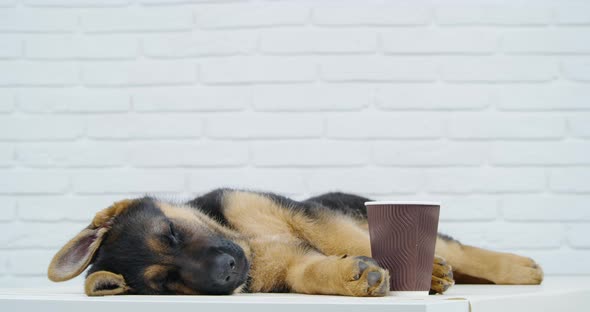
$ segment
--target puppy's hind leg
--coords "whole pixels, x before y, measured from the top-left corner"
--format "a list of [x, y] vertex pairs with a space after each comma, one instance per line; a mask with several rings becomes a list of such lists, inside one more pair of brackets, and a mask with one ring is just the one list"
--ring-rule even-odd
[[489, 281], [496, 284], [540, 284], [543, 279], [543, 272], [540, 266], [531, 259], [513, 254], [509, 253], [497, 252], [471, 246], [463, 245], [449, 237], [438, 237], [436, 245], [436, 253], [446, 259], [453, 269], [456, 282], [461, 283], [482, 282]]

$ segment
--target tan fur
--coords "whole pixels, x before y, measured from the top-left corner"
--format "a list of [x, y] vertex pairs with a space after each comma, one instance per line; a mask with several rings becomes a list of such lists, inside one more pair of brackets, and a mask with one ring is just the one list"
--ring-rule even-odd
[[145, 269], [143, 275], [144, 275], [144, 279], [149, 286], [150, 287], [155, 290], [159, 290], [161, 287], [158, 283], [158, 281], [162, 280], [166, 275], [168, 271], [167, 267], [163, 265], [151, 265]]
[[180, 283], [171, 283], [166, 287], [171, 290], [178, 294], [185, 295], [200, 295], [192, 289]]
[[126, 199], [117, 202], [105, 209], [97, 213], [94, 218], [91, 224], [92, 227], [97, 228], [103, 226], [109, 222], [113, 218], [119, 215], [129, 208], [134, 201], [135, 200]]
[[287, 265], [306, 255], [306, 251], [298, 247], [303, 242], [292, 232], [288, 222], [296, 214], [288, 210], [283, 209], [270, 199], [258, 194], [243, 192], [232, 192], [225, 195], [223, 200], [225, 209], [224, 213], [229, 223], [233, 225], [238, 231], [247, 237], [253, 256], [250, 274], [252, 278], [251, 290], [258, 292], [267, 292], [281, 285], [285, 280], [287, 272]]
[[[122, 294], [128, 291], [129, 289], [124, 280], [123, 276], [109, 272], [105, 271], [98, 271], [88, 276], [85, 282], [85, 293], [89, 296], [102, 296]], [[108, 287], [103, 289], [106, 285]], [[111, 286], [118, 286], [114, 288]]]
[[431, 290], [437, 293], [444, 293], [450, 287], [455, 284], [453, 269], [451, 265], [443, 258], [439, 256], [435, 256], [433, 267], [432, 279], [431, 284]]
[[[359, 265], [362, 260], [352, 257], [343, 258], [336, 256], [327, 256], [319, 255], [309, 255], [301, 261], [292, 265], [288, 273], [287, 280], [288, 284], [295, 290], [300, 293], [315, 294], [333, 294], [353, 296], [384, 296], [389, 290], [389, 274], [386, 270], [371, 263], [367, 263], [368, 268], [361, 273]], [[372, 272], [376, 272], [380, 273], [382, 277], [375, 285], [371, 286], [368, 282], [368, 274]]]
[[184, 224], [188, 224], [190, 227], [199, 229], [203, 228], [207, 229], [207, 224], [203, 219], [207, 217], [202, 213], [197, 210], [191, 208], [186, 206], [177, 206], [173, 205], [163, 202], [157, 202], [157, 206], [161, 209], [165, 216], [173, 220], [181, 222]]
[[[310, 222], [294, 223], [294, 227], [301, 237], [310, 242], [324, 254], [333, 255], [345, 255], [345, 254], [371, 257], [370, 242], [368, 231], [359, 226], [358, 222], [347, 216], [326, 213], [319, 214], [318, 218]], [[325, 234], [330, 232], [330, 236]]]
[[158, 254], [165, 254], [169, 251], [169, 247], [161, 241], [161, 239], [154, 237], [150, 237], [146, 239], [146, 244], [151, 251]]
[[169, 224], [163, 221], [153, 220], [156, 221], [152, 224], [151, 228], [156, 230], [154, 235], [145, 237], [146, 246], [155, 254], [165, 255], [170, 252], [168, 244], [162, 241], [160, 236], [166, 234], [169, 230]]
[[[162, 265], [152, 265], [145, 269], [143, 275], [146, 282], [149, 287], [156, 291], [160, 290], [164, 286], [168, 289], [173, 291], [178, 294], [187, 295], [197, 295], [198, 293], [192, 289], [178, 282], [173, 282], [165, 281], [165, 278], [168, 273], [170, 269], [168, 266]], [[160, 284], [163, 282], [167, 283], [164, 285]]]
[[233, 294], [238, 294], [244, 292], [244, 291], [246, 288], [246, 284], [243, 284], [239, 286], [233, 291]]

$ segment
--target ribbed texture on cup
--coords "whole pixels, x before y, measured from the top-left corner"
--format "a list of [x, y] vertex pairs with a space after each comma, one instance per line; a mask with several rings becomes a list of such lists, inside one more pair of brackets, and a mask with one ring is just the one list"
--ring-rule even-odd
[[372, 256], [380, 265], [389, 270], [390, 274], [390, 291], [429, 291], [431, 284], [432, 272], [440, 209], [440, 206], [424, 205], [388, 205], [375, 205], [367, 206], [367, 209]]

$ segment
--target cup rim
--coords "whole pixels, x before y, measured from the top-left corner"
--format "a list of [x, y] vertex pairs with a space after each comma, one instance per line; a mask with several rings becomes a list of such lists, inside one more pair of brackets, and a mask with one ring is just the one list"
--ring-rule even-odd
[[364, 203], [365, 206], [382, 205], [412, 205], [431, 206], [441, 206], [441, 202], [427, 201], [401, 201], [397, 200], [395, 201], [368, 201]]

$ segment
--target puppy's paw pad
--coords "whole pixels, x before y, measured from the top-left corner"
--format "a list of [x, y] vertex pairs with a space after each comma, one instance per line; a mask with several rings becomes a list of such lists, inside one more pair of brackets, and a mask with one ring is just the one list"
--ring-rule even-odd
[[385, 296], [389, 290], [389, 275], [388, 271], [380, 267], [374, 259], [368, 257], [360, 256], [351, 259], [352, 263], [352, 277], [347, 284], [347, 288], [353, 296]]
[[369, 272], [367, 275], [367, 280], [369, 287], [372, 287], [376, 285], [381, 281], [382, 277], [382, 276], [381, 272], [377, 271], [372, 271], [374, 272]]

